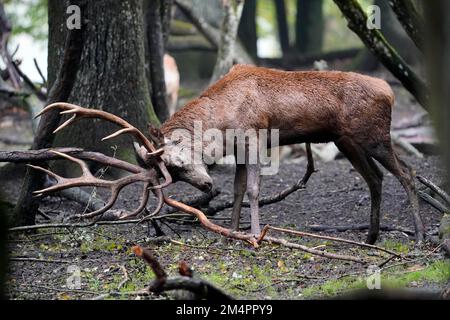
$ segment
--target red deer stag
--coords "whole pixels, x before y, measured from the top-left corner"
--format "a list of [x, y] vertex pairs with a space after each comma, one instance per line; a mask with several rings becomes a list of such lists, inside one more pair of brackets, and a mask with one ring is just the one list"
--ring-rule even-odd
[[[406, 192], [411, 206], [417, 241], [422, 241], [424, 234], [424, 227], [420, 215], [413, 175], [405, 163], [399, 159], [393, 149], [390, 136], [391, 112], [394, 101], [393, 91], [385, 81], [356, 73], [332, 71], [290, 72], [251, 66], [237, 65], [225, 76], [209, 88], [198, 98], [190, 102], [175, 114], [158, 129], [150, 129], [155, 146], [141, 133], [121, 119], [102, 111], [87, 109], [65, 103], [56, 103], [45, 108], [43, 112], [55, 109], [62, 109], [64, 113], [73, 115], [58, 130], [72, 122], [77, 117], [98, 117], [117, 123], [124, 128], [106, 138], [113, 137], [123, 133], [132, 133], [144, 146], [137, 148], [139, 156], [148, 164], [155, 165], [166, 180], [161, 186], [151, 187], [161, 200], [161, 188], [176, 180], [183, 180], [204, 191], [210, 191], [213, 182], [207, 171], [207, 166], [203, 152], [206, 148], [192, 149], [192, 141], [196, 141], [195, 122], [199, 121], [203, 131], [214, 128], [224, 133], [228, 129], [279, 129], [279, 145], [299, 143], [320, 143], [333, 141], [366, 181], [370, 190], [371, 198], [370, 224], [367, 241], [374, 244], [379, 233], [382, 173], [376, 164], [375, 159], [398, 179]], [[260, 234], [259, 212], [260, 163], [237, 163], [234, 187], [234, 205], [232, 215], [232, 228], [238, 229], [242, 201], [246, 190], [249, 199], [251, 211], [251, 233]], [[90, 177], [86, 182], [61, 180], [58, 176], [58, 185], [36, 192], [41, 193], [72, 185], [95, 185], [96, 181]], [[158, 184], [141, 173], [133, 179], [151, 185]], [[145, 203], [132, 213], [125, 216], [136, 215], [145, 208]], [[129, 178], [126, 182], [122, 181], [114, 191], [118, 190], [133, 178]], [[197, 163], [191, 159], [196, 156], [203, 160]], [[148, 199], [148, 188], [144, 188], [144, 193]], [[311, 172], [307, 173], [304, 178], [305, 183]]]

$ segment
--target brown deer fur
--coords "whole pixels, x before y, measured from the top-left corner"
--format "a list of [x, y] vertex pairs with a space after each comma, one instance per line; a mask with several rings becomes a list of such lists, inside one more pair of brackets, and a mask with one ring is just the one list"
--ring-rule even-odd
[[[166, 139], [166, 144], [163, 159], [172, 170], [185, 171], [180, 178], [206, 190], [210, 187], [212, 181], [202, 167], [171, 163], [171, 155], [176, 154], [179, 147], [167, 139], [175, 129], [183, 129], [192, 134], [194, 121], [201, 121], [203, 129], [216, 128], [223, 131], [227, 129], [280, 129], [280, 145], [306, 142], [317, 143], [333, 141], [366, 181], [370, 189], [372, 206], [370, 220], [370, 227], [367, 242], [374, 243], [379, 233], [379, 216], [381, 196], [382, 173], [378, 168], [373, 159], [379, 162], [399, 180], [406, 191], [411, 205], [416, 231], [416, 240], [422, 240], [424, 229], [420, 216], [413, 177], [410, 170], [397, 156], [392, 147], [390, 135], [391, 111], [394, 101], [394, 95], [389, 85], [383, 80], [351, 72], [325, 71], [290, 72], [244, 65], [236, 65], [220, 80], [210, 87], [198, 98], [190, 102], [175, 114], [160, 128]], [[233, 210], [233, 227], [237, 228], [239, 224], [240, 205], [246, 188], [249, 197], [252, 219], [252, 233], [259, 233], [258, 207], [259, 187], [259, 166], [237, 165], [235, 188], [235, 206]], [[193, 174], [185, 174], [189, 170]], [[247, 180], [247, 188], [243, 187]]]

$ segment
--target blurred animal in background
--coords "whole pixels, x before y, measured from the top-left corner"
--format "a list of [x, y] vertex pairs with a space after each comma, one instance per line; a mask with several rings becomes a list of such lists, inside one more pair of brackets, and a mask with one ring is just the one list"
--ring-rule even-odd
[[176, 62], [174, 58], [168, 54], [165, 53], [163, 63], [164, 63], [165, 81], [167, 93], [167, 105], [169, 110], [169, 114], [172, 115], [174, 114], [177, 108], [178, 97], [178, 93], [180, 85], [180, 77], [178, 69]]

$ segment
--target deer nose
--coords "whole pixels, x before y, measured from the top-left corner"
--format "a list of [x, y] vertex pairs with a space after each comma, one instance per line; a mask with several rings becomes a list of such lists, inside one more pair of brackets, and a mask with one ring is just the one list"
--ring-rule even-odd
[[202, 191], [208, 193], [212, 190], [212, 186], [213, 186], [211, 182], [205, 182], [203, 186]]

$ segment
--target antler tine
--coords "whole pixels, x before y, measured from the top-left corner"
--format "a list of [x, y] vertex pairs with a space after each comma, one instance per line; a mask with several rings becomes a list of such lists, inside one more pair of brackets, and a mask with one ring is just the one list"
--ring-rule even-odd
[[[29, 165], [31, 168], [42, 171], [46, 173], [57, 180], [56, 184], [41, 190], [32, 192], [39, 195], [68, 188], [79, 186], [94, 186], [104, 188], [109, 188], [111, 192], [110, 198], [107, 204], [102, 208], [93, 212], [81, 215], [78, 217], [87, 218], [91, 218], [102, 214], [108, 210], [113, 206], [117, 199], [121, 190], [125, 187], [135, 182], [144, 182], [143, 198], [138, 209], [133, 212], [133, 214], [138, 214], [144, 209], [149, 197], [149, 186], [158, 183], [155, 170], [139, 170], [130, 175], [114, 180], [106, 180], [98, 178], [92, 175], [86, 163], [82, 160], [57, 151], [51, 151], [59, 156], [75, 162], [80, 165], [83, 171], [82, 176], [75, 178], [65, 178], [58, 175], [47, 169], [37, 166]], [[101, 163], [111, 163], [111, 158], [103, 155], [101, 158], [97, 157], [97, 161]]]
[[50, 152], [60, 156], [78, 164], [81, 167], [83, 176], [86, 177], [90, 177], [94, 178], [88, 166], [85, 161], [82, 160], [71, 156], [67, 154], [54, 150], [50, 150]]
[[139, 130], [123, 119], [113, 114], [100, 110], [84, 108], [73, 104], [62, 102], [57, 102], [45, 107], [36, 117], [40, 116], [45, 113], [55, 109], [59, 109], [63, 110], [60, 114], [73, 114], [71, 118], [58, 127], [54, 132], [57, 132], [75, 121], [77, 117], [82, 118], [101, 118], [121, 126], [123, 128], [101, 140], [104, 140], [119, 136], [124, 133], [130, 133], [144, 145], [147, 150], [151, 153], [156, 151], [156, 148], [152, 142]]
[[76, 120], [76, 114], [73, 115], [67, 120], [53, 131], [53, 135], [54, 134], [58, 132], [67, 126], [72, 123]]
[[139, 207], [132, 212], [123, 216], [122, 216], [118, 219], [122, 220], [130, 218], [135, 216], [142, 212], [145, 208], [147, 204], [149, 196], [150, 191], [149, 188], [150, 183], [148, 182], [149, 183], [145, 183], [143, 187], [143, 192]]
[[160, 212], [165, 202], [164, 201], [164, 195], [161, 189], [155, 189], [154, 192], [158, 199], [158, 203], [156, 208], [155, 209], [152, 213], [150, 213], [140, 220], [138, 223], [139, 224], [150, 219], [154, 216]]
[[124, 133], [130, 132], [130, 134], [133, 130], [133, 128], [123, 128], [125, 129], [121, 129], [112, 134], [102, 138], [101, 141], [104, 141], [109, 139], [112, 138], [116, 137]]
[[45, 172], [46, 173], [50, 176], [57, 180], [59, 182], [65, 179], [60, 176], [49, 170], [42, 167], [29, 164], [27, 164], [25, 165], [33, 169]]
[[102, 214], [111, 208], [115, 203], [116, 202], [119, 195], [120, 190], [117, 189], [113, 189], [110, 196], [108, 203], [103, 207], [99, 209], [89, 213], [79, 215], [80, 218], [90, 218], [98, 216]]
[[162, 184], [150, 187], [150, 189], [161, 189], [166, 187], [172, 183], [173, 181], [172, 177], [168, 171], [163, 161], [158, 161], [158, 166], [160, 170], [163, 175], [165, 180]]

